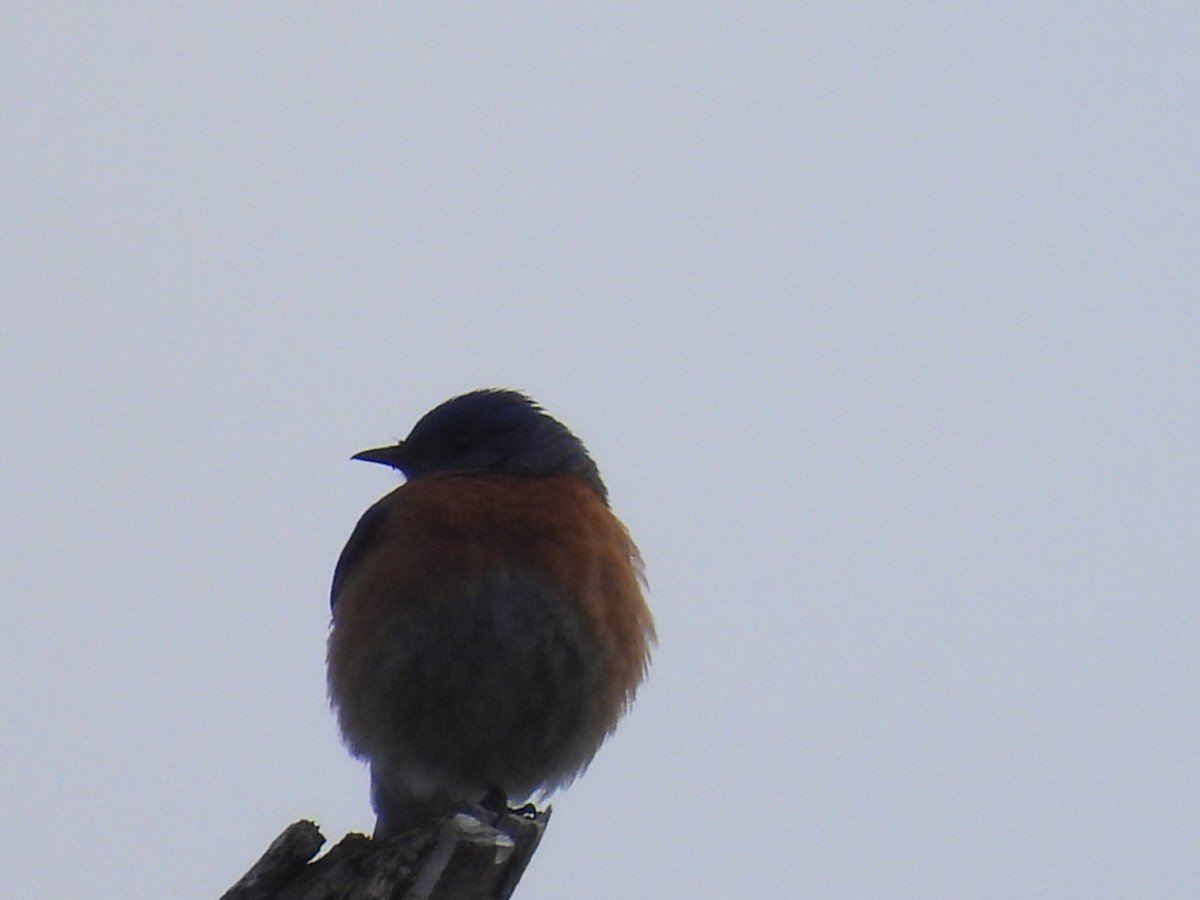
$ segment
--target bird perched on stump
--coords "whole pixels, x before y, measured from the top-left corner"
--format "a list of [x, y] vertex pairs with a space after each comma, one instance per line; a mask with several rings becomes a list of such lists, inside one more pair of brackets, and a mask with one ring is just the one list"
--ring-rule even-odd
[[394, 835], [494, 792], [519, 800], [552, 792], [581, 773], [632, 701], [646, 670], [655, 627], [641, 592], [641, 558], [626, 529], [609, 508], [605, 485], [584, 444], [524, 393], [489, 388], [454, 397], [425, 414], [401, 443], [358, 453], [353, 458], [399, 469], [407, 481], [365, 511], [336, 564], [331, 593], [332, 625], [328, 646], [328, 688], [342, 733], [352, 754], [370, 763], [376, 838]]

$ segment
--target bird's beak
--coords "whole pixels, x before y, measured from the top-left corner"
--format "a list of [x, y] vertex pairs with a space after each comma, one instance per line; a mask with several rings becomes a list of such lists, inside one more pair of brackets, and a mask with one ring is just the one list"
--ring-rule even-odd
[[403, 441], [393, 445], [365, 450], [355, 454], [350, 459], [355, 460], [382, 464], [397, 469], [403, 469], [405, 457], [405, 446]]

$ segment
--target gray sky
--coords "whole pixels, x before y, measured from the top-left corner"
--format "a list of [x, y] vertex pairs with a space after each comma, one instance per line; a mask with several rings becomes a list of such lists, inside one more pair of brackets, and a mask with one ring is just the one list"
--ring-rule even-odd
[[1198, 518], [1200, 278], [1200, 21], [1193, 4], [608, 4], [5, 4], [3, 18], [0, 526], [1, 871], [11, 897], [217, 897], [289, 821], [309, 815], [333, 838], [371, 825], [364, 771], [341, 749], [323, 695], [330, 569], [358, 514], [396, 481], [348, 455], [400, 435], [436, 401], [484, 384], [526, 388], [587, 440], [647, 561], [662, 644], [638, 705], [583, 778], [555, 800], [555, 818], [520, 897], [1108, 898], [1193, 896], [1200, 881]]

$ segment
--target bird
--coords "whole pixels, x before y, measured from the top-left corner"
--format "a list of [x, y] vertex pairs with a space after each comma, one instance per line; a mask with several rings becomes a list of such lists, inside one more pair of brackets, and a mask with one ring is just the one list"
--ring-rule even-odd
[[508, 388], [485, 388], [453, 397], [421, 416], [404, 440], [353, 455], [352, 459], [395, 468], [406, 480], [361, 515], [336, 563], [331, 586], [331, 624], [327, 648], [328, 695], [343, 739], [351, 754], [369, 764], [376, 839], [393, 837], [458, 809], [499, 795], [507, 801], [544, 798], [580, 775], [631, 704], [646, 673], [657, 632], [645, 598], [642, 559], [626, 527], [612, 512], [605, 483], [583, 442], [528, 395]]

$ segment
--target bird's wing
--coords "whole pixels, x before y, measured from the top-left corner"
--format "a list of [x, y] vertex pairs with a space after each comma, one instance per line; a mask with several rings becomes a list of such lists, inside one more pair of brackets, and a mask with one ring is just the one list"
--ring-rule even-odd
[[339, 557], [335, 567], [332, 581], [330, 600], [331, 609], [336, 606], [339, 594], [353, 571], [366, 556], [379, 537], [386, 516], [385, 501], [389, 498], [385, 497], [371, 506], [360, 518]]

